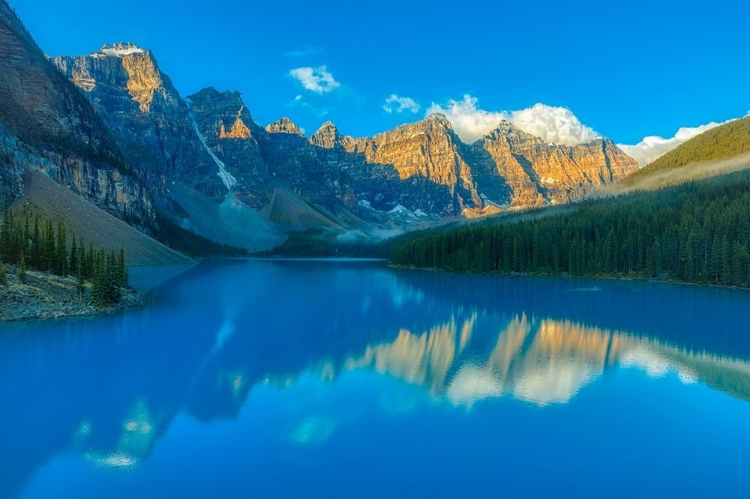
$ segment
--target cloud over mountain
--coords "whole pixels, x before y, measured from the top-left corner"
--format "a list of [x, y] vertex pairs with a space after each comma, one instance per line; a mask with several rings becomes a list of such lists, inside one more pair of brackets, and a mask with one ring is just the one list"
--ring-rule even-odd
[[462, 100], [449, 100], [444, 106], [433, 102], [427, 112], [429, 114], [437, 112], [445, 114], [462, 140], [470, 144], [479, 139], [497, 127], [502, 120], [509, 121], [523, 131], [539, 137], [550, 143], [573, 145], [591, 140], [598, 136], [593, 129], [582, 124], [578, 118], [567, 108], [550, 106], [540, 103], [525, 109], [514, 111], [487, 111], [478, 107], [478, 99], [466, 93]]
[[644, 138], [640, 143], [633, 145], [617, 144], [623, 151], [637, 161], [642, 168], [688, 140], [713, 128], [730, 122], [735, 120], [729, 120], [724, 122], [713, 122], [695, 127], [681, 127], [674, 136], [669, 138], [665, 138], [658, 136], [649, 136]]
[[328, 93], [342, 86], [327, 69], [325, 65], [314, 68], [312, 67], [302, 67], [291, 70], [289, 74], [301, 84], [305, 89], [318, 94], [323, 94]]
[[397, 113], [401, 113], [405, 111], [408, 111], [415, 114], [420, 110], [421, 106], [410, 97], [402, 97], [392, 93], [386, 100], [383, 108], [388, 114]]

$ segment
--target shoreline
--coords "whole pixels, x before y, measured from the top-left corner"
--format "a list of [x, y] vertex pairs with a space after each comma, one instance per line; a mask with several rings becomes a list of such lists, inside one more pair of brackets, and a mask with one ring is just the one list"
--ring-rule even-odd
[[0, 324], [40, 321], [73, 318], [94, 317], [111, 315], [127, 310], [138, 308], [147, 304], [149, 300], [147, 296], [140, 293], [131, 287], [121, 288], [121, 300], [105, 309], [93, 306], [90, 299], [90, 283], [85, 287], [83, 300], [77, 295], [77, 278], [69, 276], [65, 277], [34, 271], [27, 271], [26, 282], [22, 283], [18, 275], [18, 269], [14, 266], [6, 265], [7, 284], [0, 286]]
[[410, 266], [398, 265], [388, 263], [388, 268], [400, 270], [409, 270], [425, 272], [437, 272], [451, 274], [456, 274], [482, 276], [519, 277], [564, 279], [599, 280], [630, 282], [635, 282], [657, 284], [665, 284], [677, 286], [688, 286], [709, 289], [719, 289], [750, 292], [750, 288], [722, 285], [718, 284], [696, 283], [675, 280], [653, 279], [640, 277], [610, 276], [597, 275], [579, 276], [567, 274], [547, 274], [525, 273], [485, 272], [479, 272]]

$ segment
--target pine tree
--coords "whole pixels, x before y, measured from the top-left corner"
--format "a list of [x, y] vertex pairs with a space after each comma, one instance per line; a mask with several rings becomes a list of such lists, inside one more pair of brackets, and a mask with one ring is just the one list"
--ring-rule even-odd
[[0, 286], [6, 287], [8, 283], [7, 278], [7, 276], [5, 270], [5, 268], [1, 260], [0, 261]]
[[73, 237], [71, 244], [70, 259], [69, 257], [70, 272], [75, 275], [79, 274], [78, 249], [75, 237]]
[[54, 233], [51, 220], [48, 220], [47, 226], [45, 230], [44, 242], [43, 269], [47, 272], [53, 272], [55, 269], [55, 263], [56, 251]]
[[721, 241], [721, 283], [727, 286], [732, 284], [732, 253], [729, 244], [729, 239], [725, 234]]
[[107, 256], [106, 264], [107, 274], [106, 272], [107, 280], [107, 299], [110, 304], [118, 302], [120, 298], [120, 288], [118, 287], [119, 273], [117, 266], [117, 259], [114, 249]]
[[33, 268], [39, 269], [42, 264], [42, 246], [40, 234], [39, 219], [39, 215], [35, 215], [35, 219], [33, 233], [31, 237], [30, 263]]
[[94, 274], [92, 286], [92, 298], [93, 304], [97, 307], [103, 308], [109, 305], [108, 299], [106, 259], [105, 260], [104, 251], [100, 249], [97, 253], [94, 260]]
[[568, 213], [546, 216], [509, 223], [503, 222], [469, 226], [412, 240], [394, 250], [392, 261], [400, 265], [461, 270], [542, 273], [582, 275], [628, 275], [674, 279], [690, 282], [719, 284], [750, 287], [750, 173], [745, 172], [696, 183], [691, 183], [657, 192], [632, 194], [624, 197], [585, 201]]
[[55, 274], [62, 276], [66, 276], [68, 273], [67, 250], [67, 231], [63, 222], [59, 220], [57, 228], [57, 236], [55, 256]]
[[82, 236], [79, 240], [78, 251], [78, 259], [77, 257], [79, 267], [78, 269], [84, 279], [89, 275], [87, 265], [86, 252], [84, 242]]
[[29, 246], [31, 235], [29, 224], [29, 214], [25, 212], [24, 217], [25, 221], [23, 230], [20, 237], [20, 251], [27, 255], [29, 254]]
[[11, 233], [13, 226], [13, 222], [10, 208], [7, 204], [3, 212], [3, 220], [2, 227], [0, 227], [0, 257], [5, 261], [11, 261], [11, 255], [10, 253], [12, 244]]
[[19, 268], [19, 279], [21, 283], [26, 284], [28, 279], [27, 271], [26, 266], [25, 260], [25, 256], [23, 253], [20, 255]]
[[127, 269], [125, 263], [125, 251], [124, 247], [121, 247], [119, 253], [117, 261], [117, 286], [122, 288], [127, 286], [129, 279]]
[[80, 264], [77, 271], [76, 288], [79, 298], [79, 299], [83, 299], [83, 295], [85, 291], [85, 280], [83, 274], [83, 270]]
[[86, 267], [87, 271], [86, 278], [90, 280], [94, 279], [96, 271], [95, 264], [96, 266], [96, 255], [93, 246], [90, 242], [88, 252], [86, 259]]

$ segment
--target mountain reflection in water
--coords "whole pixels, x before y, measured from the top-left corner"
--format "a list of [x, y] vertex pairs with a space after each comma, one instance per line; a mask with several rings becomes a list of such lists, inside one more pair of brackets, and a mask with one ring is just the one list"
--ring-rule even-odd
[[[658, 377], [674, 371], [684, 383], [693, 383], [699, 380], [743, 398], [747, 398], [750, 379], [750, 362], [721, 358], [704, 353], [696, 354], [656, 341], [568, 322], [549, 320], [529, 320], [524, 314], [502, 322], [501, 318], [474, 314], [462, 320], [452, 319], [421, 334], [402, 329], [394, 342], [368, 347], [362, 356], [350, 358], [345, 364], [348, 369], [369, 368], [426, 388], [433, 396], [444, 399], [456, 405], [470, 405], [481, 399], [507, 395], [540, 405], [568, 402], [579, 390], [616, 364], [643, 369], [649, 376]], [[497, 340], [490, 342], [484, 341], [493, 335]], [[472, 338], [479, 336], [476, 348]]]
[[[10, 409], [0, 413], [0, 497], [13, 497], [52, 456], [73, 453], [95, 466], [129, 468], [148, 458], [179, 413], [206, 424], [237, 418], [255, 388], [268, 385], [284, 391], [310, 376], [329, 386], [348, 373], [371, 372], [420, 388], [409, 396], [468, 410], [487, 399], [506, 397], [540, 408], [567, 403], [614, 368], [634, 368], [656, 378], [673, 373], [684, 383], [701, 383], [743, 400], [750, 400], [750, 330], [746, 318], [750, 296], [747, 292], [639, 283], [455, 275], [391, 270], [378, 263], [362, 263], [233, 261], [206, 263], [156, 288], [152, 306], [111, 318], [15, 325], [0, 328], [0, 397]], [[320, 442], [335, 430], [329, 418], [313, 417], [290, 429], [290, 440], [303, 443]]]

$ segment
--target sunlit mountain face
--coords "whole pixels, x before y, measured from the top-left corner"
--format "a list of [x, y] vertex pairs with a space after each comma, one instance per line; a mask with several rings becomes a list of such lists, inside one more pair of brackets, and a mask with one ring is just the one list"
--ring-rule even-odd
[[[605, 411], [612, 401], [635, 392], [622, 386], [621, 376], [633, 377], [650, 390], [665, 386], [724, 393], [738, 401], [750, 401], [750, 331], [745, 316], [750, 297], [745, 292], [635, 283], [548, 279], [494, 278], [391, 270], [379, 263], [233, 261], [201, 265], [155, 288], [151, 307], [121, 316], [84, 321], [29, 324], [0, 330], [0, 394], [8, 409], [0, 413], [1, 496], [40, 496], [48, 470], [81, 461], [80, 480], [94, 479], [101, 470], [131, 470], [135, 481], [119, 493], [137, 492], [137, 478], [159, 470], [166, 458], [183, 460], [185, 444], [216, 445], [229, 427], [241, 435], [253, 433], [252, 445], [240, 436], [226, 440], [217, 452], [240, 455], [270, 438], [277, 449], [305, 447], [322, 452], [354, 427], [369, 432], [385, 431], [393, 418], [416, 418], [426, 408], [465, 423], [497, 408], [499, 421], [507, 411], [542, 415], [586, 403]], [[678, 300], [684, 313], [670, 317], [661, 312]]]

